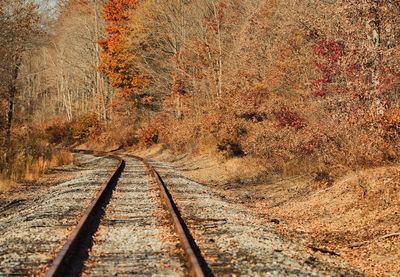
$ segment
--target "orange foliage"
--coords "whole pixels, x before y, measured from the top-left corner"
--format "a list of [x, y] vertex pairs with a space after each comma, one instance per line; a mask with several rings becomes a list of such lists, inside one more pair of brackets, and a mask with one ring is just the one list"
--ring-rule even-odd
[[146, 74], [140, 72], [135, 66], [139, 58], [134, 55], [130, 52], [125, 40], [127, 33], [127, 25], [130, 19], [131, 14], [137, 6], [138, 1], [126, 0], [109, 0], [103, 8], [103, 18], [110, 24], [104, 29], [108, 36], [104, 39], [97, 42], [102, 48], [101, 63], [99, 67], [99, 71], [107, 75], [110, 81], [111, 86], [117, 88], [118, 95], [128, 100], [138, 98], [143, 90], [147, 87], [148, 82]]

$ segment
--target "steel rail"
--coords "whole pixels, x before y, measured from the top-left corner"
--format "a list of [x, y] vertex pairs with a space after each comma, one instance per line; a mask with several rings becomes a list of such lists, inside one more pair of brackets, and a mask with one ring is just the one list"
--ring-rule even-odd
[[[96, 196], [91, 202], [88, 207], [64, 245], [53, 261], [50, 267], [44, 276], [46, 277], [63, 276], [63, 273], [68, 262], [69, 256], [73, 251], [83, 231], [87, 227], [89, 219], [102, 204], [101, 201], [118, 174], [121, 172], [124, 166], [125, 162], [121, 157], [114, 155], [108, 155], [104, 152], [88, 150], [70, 150], [74, 152], [89, 154], [111, 158], [119, 160], [119, 164], [114, 171], [102, 185]], [[150, 163], [145, 159], [137, 156], [125, 154], [125, 156], [136, 159], [144, 163], [149, 173], [160, 188], [162, 197], [164, 200], [170, 214], [183, 249], [188, 259], [189, 267], [193, 276], [198, 277], [213, 276], [201, 255], [182, 218], [166, 186], [160, 176]]]
[[175, 229], [181, 242], [182, 247], [185, 252], [189, 262], [189, 267], [192, 271], [192, 275], [198, 277], [212, 276], [208, 269], [204, 269], [206, 263], [199, 260], [204, 260], [199, 253], [194, 250], [195, 247], [193, 239], [188, 239], [192, 237], [191, 236], [172, 198], [172, 197], [163, 181], [158, 173], [149, 162], [145, 159], [137, 156], [131, 155], [125, 155], [127, 156], [142, 161], [145, 165], [150, 174], [153, 178], [160, 188], [162, 197], [163, 198], [168, 209], [171, 217], [174, 224]]
[[[124, 160], [117, 156], [113, 155], [108, 155], [108, 156], [96, 154], [94, 155], [99, 156], [103, 156], [115, 159], [119, 161], [118, 165], [110, 175], [109, 178], [104, 181], [96, 195], [92, 200], [79, 221], [65, 243], [62, 248], [53, 261], [50, 267], [44, 276], [47, 277], [62, 276], [65, 269], [66, 263], [74, 248], [78, 240], [82, 233], [88, 225], [89, 219], [102, 204], [102, 200], [105, 196], [111, 185], [115, 180], [117, 176], [122, 170], [124, 166]], [[94, 153], [91, 151], [81, 151], [88, 153]], [[78, 150], [73, 152], [82, 152]]]

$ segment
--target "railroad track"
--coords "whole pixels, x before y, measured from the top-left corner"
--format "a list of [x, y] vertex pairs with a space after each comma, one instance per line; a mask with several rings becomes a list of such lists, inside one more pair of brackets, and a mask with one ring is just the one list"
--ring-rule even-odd
[[[0, 208], [0, 276], [145, 276], [149, 275], [172, 276], [263, 276], [267, 275], [286, 276], [362, 276], [343, 264], [335, 265], [331, 258], [310, 255], [302, 245], [276, 235], [271, 228], [271, 224], [249, 212], [240, 201], [220, 196], [218, 190], [189, 179], [167, 163], [156, 161], [147, 161], [134, 156], [123, 156], [87, 151], [81, 151], [85, 154], [76, 154], [78, 165], [73, 165], [75, 177], [65, 182], [55, 184], [29, 195], [24, 195]], [[168, 191], [158, 172], [168, 185]], [[171, 201], [171, 193], [176, 203]], [[157, 173], [152, 166], [157, 168]]]
[[[201, 254], [181, 216], [167, 188], [159, 175], [151, 165], [146, 160], [136, 156], [126, 156], [122, 158], [118, 156], [105, 153], [89, 151], [76, 151], [82, 153], [105, 157], [118, 160], [118, 164], [114, 170], [101, 187], [52, 263], [45, 275], [46, 277], [59, 276], [96, 276], [113, 274], [136, 275], [159, 274], [170, 275], [213, 276]], [[158, 194], [151, 188], [151, 183], [157, 185], [164, 206], [168, 211], [164, 216], [164, 227], [156, 221], [161, 219], [151, 219], [163, 213], [151, 203]], [[168, 222], [173, 222], [176, 235], [169, 236], [164, 245], [155, 243], [162, 235], [156, 230], [162, 228], [161, 233], [168, 233]], [[178, 245], [172, 241], [179, 237], [180, 249], [174, 249]], [[142, 200], [149, 201], [140, 207], [134, 207]], [[172, 258], [170, 253], [164, 253], [166, 247], [175, 254]], [[149, 259], [155, 259], [153, 266], [147, 263]], [[144, 236], [149, 236], [154, 245], [150, 244]], [[152, 179], [144, 182], [146, 174]], [[121, 235], [126, 237], [121, 244]], [[153, 196], [148, 196], [152, 189]], [[114, 239], [118, 237], [119, 243]], [[139, 220], [139, 226], [135, 226]], [[168, 213], [169, 220], [166, 219]]]

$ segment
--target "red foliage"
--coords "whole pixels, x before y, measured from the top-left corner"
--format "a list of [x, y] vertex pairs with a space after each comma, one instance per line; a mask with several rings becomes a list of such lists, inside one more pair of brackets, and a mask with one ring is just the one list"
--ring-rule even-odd
[[171, 75], [171, 93], [173, 96], [178, 95], [184, 95], [185, 93], [184, 87], [184, 83], [181, 76], [178, 74], [174, 72]]
[[313, 152], [322, 145], [324, 141], [323, 142], [323, 137], [320, 135], [316, 134], [314, 135], [313, 135], [312, 139], [306, 142], [304, 146], [302, 146], [302, 151], [307, 154], [309, 154]]
[[305, 119], [300, 116], [297, 112], [290, 111], [289, 107], [283, 106], [280, 110], [276, 111], [276, 110], [272, 111], [272, 113], [279, 122], [279, 127], [290, 127], [296, 129], [294, 130], [299, 130], [305, 127]]
[[97, 119], [93, 121], [91, 127], [89, 129], [90, 134], [91, 138], [96, 139], [98, 139], [100, 136], [102, 132], [102, 129], [99, 121]]
[[223, 22], [225, 15], [226, 4], [222, 1], [215, 4], [215, 11], [214, 18], [210, 20], [207, 20], [206, 18], [205, 22], [208, 27], [209, 31], [216, 32], [218, 31], [218, 27], [223, 27], [220, 25], [222, 21]]
[[327, 93], [331, 92], [336, 92], [341, 90], [335, 82], [342, 72], [341, 59], [343, 56], [343, 47], [333, 40], [328, 40], [326, 38], [317, 43], [313, 50], [317, 57], [317, 61], [315, 63], [315, 69], [316, 73], [322, 75], [322, 78], [312, 80], [312, 86], [317, 90], [312, 93], [315, 97], [316, 96], [324, 97]]
[[386, 66], [379, 69], [377, 81], [379, 82], [378, 91], [382, 93], [386, 93], [392, 91], [395, 87], [399, 85], [400, 73], [400, 69], [395, 66]]

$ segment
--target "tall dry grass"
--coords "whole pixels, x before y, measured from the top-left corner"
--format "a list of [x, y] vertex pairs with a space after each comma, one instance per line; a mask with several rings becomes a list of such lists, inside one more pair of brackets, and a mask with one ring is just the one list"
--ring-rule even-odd
[[12, 189], [18, 186], [18, 183], [14, 182], [14, 181], [4, 177], [5, 176], [0, 175], [0, 193], [4, 193], [7, 192]]
[[72, 154], [65, 150], [57, 150], [49, 156], [39, 156], [38, 158], [34, 158], [28, 155], [29, 156], [18, 155], [14, 161], [13, 165], [7, 170], [4, 170], [0, 175], [0, 192], [6, 192], [19, 185], [17, 184], [23, 182], [34, 183], [38, 181], [49, 169], [59, 166], [73, 163], [74, 158]]
[[41, 157], [31, 162], [27, 163], [25, 167], [25, 171], [22, 175], [18, 176], [12, 176], [11, 179], [14, 180], [20, 180], [28, 182], [34, 182], [38, 181], [41, 176], [43, 176], [48, 169], [58, 166], [70, 164], [73, 162], [73, 157], [71, 153], [65, 150], [60, 150], [51, 154], [50, 158]]

